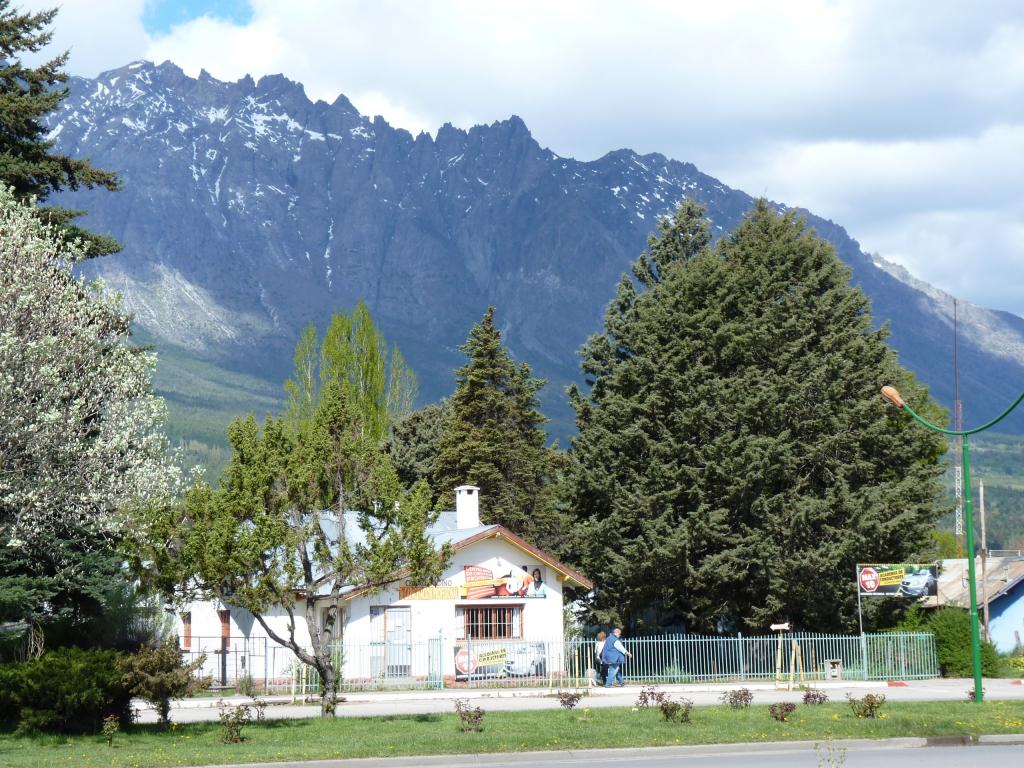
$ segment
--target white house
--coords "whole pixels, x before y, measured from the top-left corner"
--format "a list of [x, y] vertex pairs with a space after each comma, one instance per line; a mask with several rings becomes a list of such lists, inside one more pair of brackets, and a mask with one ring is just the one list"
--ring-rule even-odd
[[[461, 485], [456, 491], [456, 510], [443, 512], [428, 533], [438, 547], [450, 542], [455, 553], [437, 586], [400, 583], [383, 591], [350, 590], [346, 595], [341, 625], [342, 673], [345, 685], [411, 684], [510, 676], [557, 676], [563, 668], [563, 591], [566, 586], [593, 588], [589, 579], [500, 525], [480, 525], [478, 487]], [[245, 675], [270, 683], [290, 681], [298, 666], [293, 654], [270, 639], [248, 611], [213, 601], [192, 603], [177, 619], [180, 647], [191, 653], [207, 652], [206, 672], [224, 686]], [[287, 614], [278, 608], [265, 618], [274, 630], [286, 637]], [[304, 618], [296, 616], [298, 635], [310, 644]], [[357, 531], [355, 514], [345, 514], [346, 531]]]

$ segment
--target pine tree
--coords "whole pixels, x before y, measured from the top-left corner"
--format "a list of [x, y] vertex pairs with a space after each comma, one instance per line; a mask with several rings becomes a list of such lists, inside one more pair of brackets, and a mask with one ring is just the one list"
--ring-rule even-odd
[[[829, 246], [792, 215], [778, 216], [762, 201], [732, 235], [710, 248], [699, 210], [688, 205], [666, 226], [635, 270], [643, 290], [631, 296], [624, 283], [610, 309], [605, 332], [585, 347], [584, 370], [593, 377], [589, 394], [574, 393], [580, 435], [574, 441], [573, 509], [582, 524], [577, 541], [581, 566], [600, 576], [594, 608], [599, 619], [684, 625], [690, 630], [762, 631], [771, 623], [788, 618], [802, 627], [825, 630], [852, 629], [857, 621], [853, 571], [857, 561], [898, 561], [922, 546], [942, 509], [939, 462], [946, 443], [929, 431], [913, 428], [902, 414], [886, 408], [877, 391], [887, 381], [898, 381], [916, 407], [941, 420], [942, 413], [884, 343], [886, 331], [873, 329], [867, 300]], [[653, 262], [657, 253], [663, 266], [645, 283], [643, 264]], [[679, 242], [672, 237], [677, 230], [696, 234]]]
[[[52, 193], [67, 189], [102, 187], [112, 191], [120, 188], [115, 174], [95, 168], [88, 160], [51, 153], [55, 141], [48, 140], [44, 120], [68, 95], [67, 74], [63, 71], [69, 55], [65, 52], [36, 67], [25, 66], [20, 59], [24, 53], [34, 54], [47, 46], [53, 37], [49, 27], [57, 13], [57, 9], [26, 13], [13, 9], [9, 0], [0, 0], [0, 184], [13, 188], [15, 196], [20, 200], [34, 199], [40, 204]], [[120, 250], [120, 246], [110, 237], [87, 232], [69, 222], [84, 212], [44, 206], [38, 212], [45, 220], [64, 227], [68, 238], [81, 238], [85, 246], [83, 250], [86, 257], [105, 255]]]
[[386, 442], [386, 449], [403, 483], [409, 486], [419, 480], [425, 480], [434, 491], [436, 502], [439, 487], [435, 475], [435, 464], [446, 425], [451, 416], [451, 404], [447, 399], [410, 413], [396, 421]]
[[545, 382], [532, 377], [530, 367], [524, 363], [516, 364], [502, 343], [501, 334], [494, 322], [494, 307], [489, 307], [481, 322], [474, 326], [468, 340], [460, 348], [470, 359], [456, 373], [457, 387], [451, 402], [452, 413], [440, 442], [440, 450], [435, 463], [435, 474], [440, 491], [446, 495], [455, 486], [467, 483], [481, 487], [481, 518], [484, 523], [502, 525], [534, 542], [540, 541], [556, 525], [553, 504], [544, 489], [551, 479], [552, 464], [543, 427], [547, 420], [539, 411], [537, 396]]

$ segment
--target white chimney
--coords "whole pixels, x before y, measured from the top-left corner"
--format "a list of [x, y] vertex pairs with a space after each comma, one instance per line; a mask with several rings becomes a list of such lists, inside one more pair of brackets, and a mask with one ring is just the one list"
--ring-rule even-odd
[[480, 527], [479, 508], [479, 487], [468, 485], [463, 485], [455, 488], [456, 506], [456, 528], [461, 530]]

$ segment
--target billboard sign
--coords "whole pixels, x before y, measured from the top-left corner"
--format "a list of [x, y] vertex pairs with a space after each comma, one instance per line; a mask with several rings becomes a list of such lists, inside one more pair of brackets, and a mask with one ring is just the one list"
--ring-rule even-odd
[[865, 564], [857, 566], [857, 584], [860, 597], [883, 596], [932, 597], [937, 596], [937, 566], [933, 564]]
[[514, 677], [542, 676], [546, 673], [547, 663], [545, 643], [537, 641], [472, 641], [459, 641], [454, 647], [456, 680]]

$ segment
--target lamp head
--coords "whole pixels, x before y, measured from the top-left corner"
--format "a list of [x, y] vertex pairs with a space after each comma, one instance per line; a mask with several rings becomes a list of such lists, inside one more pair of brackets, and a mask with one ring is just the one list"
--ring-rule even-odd
[[881, 394], [889, 403], [898, 408], [902, 409], [904, 405], [904, 401], [899, 392], [893, 386], [883, 386], [881, 389]]

